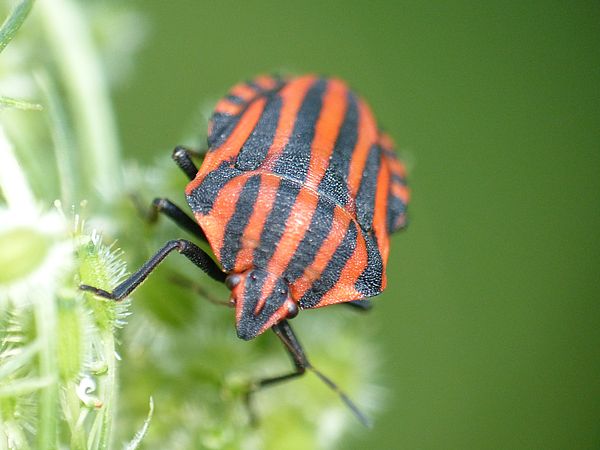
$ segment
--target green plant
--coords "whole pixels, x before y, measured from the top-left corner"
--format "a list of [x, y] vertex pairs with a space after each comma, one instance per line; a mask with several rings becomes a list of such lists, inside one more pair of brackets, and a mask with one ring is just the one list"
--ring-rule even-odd
[[[179, 198], [185, 182], [166, 156], [158, 159], [154, 166], [141, 168], [122, 160], [106, 75], [100, 65], [100, 47], [92, 31], [115, 12], [108, 3], [102, 13], [71, 0], [39, 1], [32, 10], [33, 1], [24, 0], [13, 9], [0, 32], [0, 84], [2, 91], [0, 118], [0, 448], [71, 448], [75, 449], [136, 448], [142, 441], [147, 448], [332, 448], [354, 418], [325, 386], [310, 374], [302, 380], [258, 393], [253, 400], [261, 421], [257, 428], [250, 425], [244, 398], [252, 379], [287, 371], [289, 362], [274, 336], [265, 335], [248, 344], [236, 339], [232, 311], [204, 300], [208, 298], [227, 299], [227, 290], [209, 280], [184, 261], [172, 258], [136, 293], [137, 301], [115, 304], [78, 291], [79, 282], [110, 289], [126, 275], [124, 256], [134, 268], [177, 231], [170, 223], [148, 226], [134, 204], [149, 202], [152, 194]], [[372, 404], [373, 392], [366, 381], [373, 378], [375, 358], [366, 323], [351, 311], [332, 310], [306, 313], [295, 320], [313, 363], [342, 385], [361, 406]], [[194, 291], [173, 282], [174, 277], [192, 280], [199, 287]], [[126, 255], [114, 245], [105, 245], [118, 237]]]

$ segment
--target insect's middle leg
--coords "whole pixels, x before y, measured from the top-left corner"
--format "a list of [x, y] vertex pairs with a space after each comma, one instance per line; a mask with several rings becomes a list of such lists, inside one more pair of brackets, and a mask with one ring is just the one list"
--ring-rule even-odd
[[196, 221], [187, 215], [182, 209], [166, 198], [157, 198], [153, 200], [147, 216], [149, 223], [155, 223], [158, 219], [159, 213], [163, 214], [169, 218], [181, 228], [189, 232], [202, 241], [207, 242], [207, 239], [204, 233]]

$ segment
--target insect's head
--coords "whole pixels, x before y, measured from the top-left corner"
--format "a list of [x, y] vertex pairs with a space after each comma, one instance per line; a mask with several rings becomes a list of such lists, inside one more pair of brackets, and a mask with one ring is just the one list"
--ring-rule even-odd
[[226, 284], [232, 291], [231, 297], [236, 309], [236, 325], [238, 337], [245, 340], [250, 340], [284, 319], [296, 317], [299, 308], [289, 295], [288, 286], [284, 279], [269, 273], [265, 270], [255, 268], [242, 273], [229, 275], [226, 280]]

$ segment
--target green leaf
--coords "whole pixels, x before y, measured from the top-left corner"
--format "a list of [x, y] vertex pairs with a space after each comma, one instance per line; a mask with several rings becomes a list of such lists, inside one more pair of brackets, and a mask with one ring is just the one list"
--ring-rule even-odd
[[13, 10], [4, 22], [0, 28], [0, 51], [1, 53], [4, 49], [13, 38], [27, 17], [33, 5], [34, 0], [24, 0], [18, 5]]

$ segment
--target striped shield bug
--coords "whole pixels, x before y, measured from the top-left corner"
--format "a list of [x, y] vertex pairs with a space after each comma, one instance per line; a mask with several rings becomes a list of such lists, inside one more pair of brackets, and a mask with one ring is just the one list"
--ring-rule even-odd
[[185, 192], [193, 219], [168, 199], [155, 199], [152, 206], [153, 216], [161, 212], [200, 240], [209, 244], [217, 261], [191, 241], [182, 239], [169, 241], [137, 271], [110, 292], [86, 285], [80, 288], [108, 299], [121, 300], [137, 288], [170, 252], [176, 250], [214, 279], [230, 288], [238, 336], [247, 341], [269, 329], [273, 330], [293, 359], [295, 370], [289, 374], [261, 380], [254, 385], [259, 388], [299, 376], [309, 369], [336, 391], [362, 422], [367, 422], [365, 417], [345, 394], [329, 379], [311, 365], [288, 321], [301, 310], [343, 303], [363, 309], [370, 307], [369, 298], [381, 293], [385, 287], [390, 234], [404, 227], [409, 193], [405, 180], [404, 166], [395, 156], [392, 140], [379, 130], [369, 106], [339, 79], [307, 75], [293, 78], [263, 76], [235, 86], [217, 104], [209, 124], [208, 147], [199, 170], [193, 161], [194, 152], [179, 146], [174, 150], [173, 159], [190, 180]]

